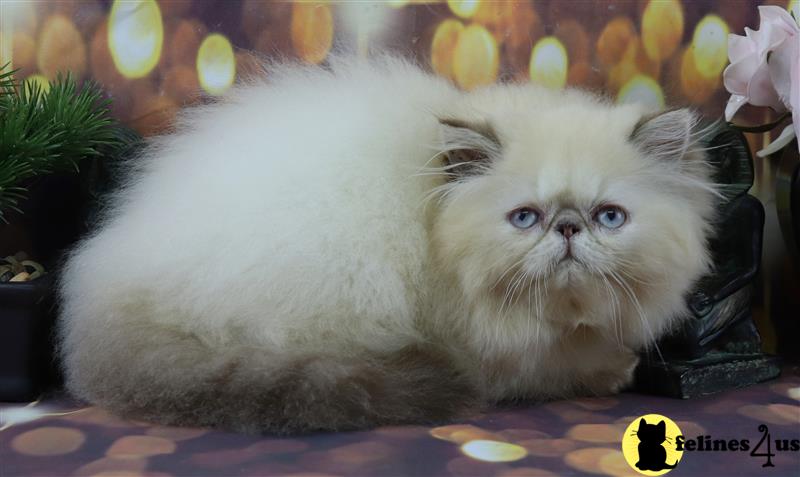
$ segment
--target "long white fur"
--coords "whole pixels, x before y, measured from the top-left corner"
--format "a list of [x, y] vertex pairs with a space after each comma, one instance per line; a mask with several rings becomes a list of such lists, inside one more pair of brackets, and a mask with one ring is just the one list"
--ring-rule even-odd
[[[684, 313], [684, 294], [708, 267], [707, 238], [712, 195], [691, 183], [708, 184], [701, 165], [685, 175], [676, 164], [691, 158], [685, 147], [668, 149], [686, 138], [642, 137], [638, 143], [629, 137], [645, 112], [634, 106], [616, 106], [577, 91], [554, 92], [530, 85], [490, 87], [468, 94], [400, 60], [366, 62], [334, 60], [330, 69], [292, 65], [270, 67], [265, 80], [236, 88], [220, 102], [185, 113], [176, 133], [156, 140], [110, 208], [102, 227], [73, 252], [62, 277], [62, 345], [70, 389], [82, 398], [95, 399], [96, 391], [86, 378], [94, 356], [106, 356], [115, 343], [136, 343], [124, 333], [161, 325], [195, 337], [212, 351], [238, 346], [298, 357], [322, 349], [349, 354], [354, 349], [393, 350], [422, 339], [448, 350], [464, 370], [479, 376], [483, 394], [492, 399], [614, 392], [629, 381], [637, 350], [649, 345]], [[544, 226], [525, 234], [507, 224], [507, 212], [532, 202], [553, 215], [568, 207], [582, 212], [602, 202], [614, 202], [629, 210], [629, 223], [616, 233], [594, 232], [575, 237], [576, 254], [592, 267], [561, 269], [554, 263], [564, 249], [558, 235]], [[487, 120], [495, 127], [502, 144], [502, 158], [493, 161], [489, 172], [473, 179], [448, 182], [433, 154], [456, 146], [445, 141], [438, 117]], [[643, 140], [661, 144], [649, 158]], [[425, 199], [436, 189], [444, 195], [424, 206]], [[502, 280], [510, 281], [499, 295], [492, 288]]]

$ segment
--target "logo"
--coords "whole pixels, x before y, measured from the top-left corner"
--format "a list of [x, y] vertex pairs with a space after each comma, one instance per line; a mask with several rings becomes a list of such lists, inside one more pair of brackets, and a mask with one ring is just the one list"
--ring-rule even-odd
[[776, 467], [772, 460], [779, 452], [800, 452], [800, 439], [790, 439], [783, 437], [774, 438], [766, 424], [761, 424], [757, 427], [761, 439], [737, 438], [721, 438], [710, 435], [699, 435], [695, 438], [684, 436], [675, 422], [665, 416], [657, 414], [648, 414], [635, 419], [627, 428], [622, 438], [622, 452], [629, 466], [643, 475], [653, 476], [662, 475], [677, 467], [684, 453], [730, 452], [757, 458], [764, 458], [761, 467]]
[[648, 414], [635, 419], [626, 429], [622, 439], [622, 452], [628, 464], [635, 470], [643, 475], [654, 476], [663, 475], [676, 467], [683, 455], [683, 450], [675, 445], [676, 439], [683, 436], [677, 424], [667, 417], [657, 414]]

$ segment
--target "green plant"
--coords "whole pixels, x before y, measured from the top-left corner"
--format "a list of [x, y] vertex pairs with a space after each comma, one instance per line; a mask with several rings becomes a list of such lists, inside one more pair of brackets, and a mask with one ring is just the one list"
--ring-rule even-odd
[[15, 83], [13, 71], [6, 71], [8, 64], [0, 68], [0, 222], [7, 222], [4, 211], [12, 210], [19, 211], [18, 204], [27, 196], [26, 182], [34, 177], [61, 171], [77, 171], [79, 162], [88, 158], [113, 154], [125, 145], [125, 140], [109, 111], [110, 100], [104, 98], [96, 85], [88, 82], [79, 87], [70, 75], [62, 76], [51, 82], [47, 91], [34, 82]]

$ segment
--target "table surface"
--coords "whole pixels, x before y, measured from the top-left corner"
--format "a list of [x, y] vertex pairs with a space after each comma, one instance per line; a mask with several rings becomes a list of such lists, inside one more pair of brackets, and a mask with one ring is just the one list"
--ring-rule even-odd
[[[745, 388], [686, 401], [629, 393], [603, 398], [590, 398], [499, 408], [465, 421], [437, 427], [413, 426], [384, 427], [365, 432], [331, 433], [289, 438], [237, 434], [198, 428], [174, 428], [121, 420], [100, 409], [63, 398], [49, 398], [30, 404], [0, 404], [0, 476], [79, 475], [208, 476], [259, 475], [369, 475], [534, 476], [575, 475], [639, 475], [627, 464], [621, 451], [621, 439], [627, 426], [639, 416], [654, 413], [672, 418], [687, 438], [708, 435], [713, 439], [748, 439], [752, 451], [764, 434], [758, 428], [763, 424], [769, 429], [773, 468], [762, 468], [768, 458], [750, 455], [749, 451], [685, 452], [672, 475], [732, 476], [737, 475], [800, 476], [800, 451], [777, 451], [776, 446], [781, 439], [800, 439], [800, 366], [786, 367], [780, 379]], [[756, 453], [767, 453], [766, 440]]]

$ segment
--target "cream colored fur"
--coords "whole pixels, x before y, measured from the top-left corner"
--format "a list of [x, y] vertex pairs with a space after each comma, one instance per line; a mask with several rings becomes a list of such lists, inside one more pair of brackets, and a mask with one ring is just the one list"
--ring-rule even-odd
[[[154, 141], [111, 206], [103, 225], [71, 254], [62, 278], [62, 350], [69, 389], [80, 397], [125, 412], [154, 405], [147, 400], [181, 400], [180, 386], [212, 386], [230, 369], [244, 370], [239, 381], [257, 383], [280, 371], [283, 363], [326, 352], [332, 367], [321, 375], [344, 372], [335, 359], [390, 353], [418, 343], [444, 351], [482, 399], [538, 398], [615, 392], [630, 381], [637, 351], [651, 344], [684, 314], [684, 295], [709, 266], [706, 242], [713, 205], [701, 154], [690, 151], [692, 115], [682, 110], [662, 116], [670, 120], [637, 138], [633, 131], [646, 112], [631, 106], [617, 106], [578, 91], [553, 92], [530, 85], [499, 85], [466, 94], [400, 60], [335, 61], [332, 70], [292, 65], [270, 67], [265, 80], [237, 88], [217, 104], [186, 111], [176, 133]], [[492, 146], [478, 136], [460, 137], [441, 118], [490, 123], [501, 144], [479, 175], [449, 180], [442, 168], [442, 150]], [[595, 226], [589, 212], [600, 203], [616, 203], [629, 211], [628, 223], [612, 233]], [[552, 229], [553, 219], [570, 213], [586, 227], [572, 239], [576, 260], [557, 264], [564, 253], [564, 239]], [[506, 221], [508, 212], [529, 203], [544, 210], [542, 223], [530, 230], [517, 230]], [[260, 367], [246, 368], [239, 364], [261, 354], [270, 357]], [[677, 121], [689, 129], [668, 128]], [[210, 424], [228, 425], [224, 417]]]

